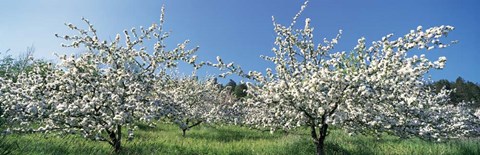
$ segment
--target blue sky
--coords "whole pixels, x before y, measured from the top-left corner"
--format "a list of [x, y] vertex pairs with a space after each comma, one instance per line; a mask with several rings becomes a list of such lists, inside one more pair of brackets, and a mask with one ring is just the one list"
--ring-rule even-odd
[[[275, 16], [278, 23], [289, 24], [291, 20], [303, 2], [299, 0], [201, 0], [164, 0], [126, 1], [87, 0], [77, 1], [51, 0], [34, 1], [22, 0], [10, 0], [1, 2], [0, 11], [0, 51], [23, 52], [29, 46], [33, 44], [36, 50], [34, 57], [55, 60], [52, 52], [63, 53], [74, 53], [80, 50], [59, 47], [63, 40], [54, 37], [54, 33], [63, 34], [75, 34], [64, 26], [65, 22], [71, 22], [81, 27], [85, 26], [80, 19], [84, 17], [90, 20], [95, 26], [103, 39], [114, 38], [115, 34], [132, 27], [149, 26], [153, 22], [158, 22], [161, 7], [164, 3], [166, 7], [166, 29], [173, 32], [167, 43], [167, 47], [172, 47], [186, 39], [191, 40], [191, 47], [200, 46], [198, 54], [202, 60], [214, 60], [217, 55], [221, 56], [227, 62], [233, 61], [241, 66], [246, 70], [257, 70], [261, 71], [272, 65], [258, 56], [263, 55], [272, 55], [271, 49], [275, 35], [271, 21], [271, 16]], [[312, 0], [299, 20], [298, 27], [303, 27], [303, 20], [308, 17], [312, 19], [311, 25], [315, 28], [315, 34], [317, 41], [327, 38], [333, 38], [340, 28], [345, 32], [334, 51], [349, 51], [354, 47], [357, 39], [363, 36], [370, 42], [379, 39], [383, 36], [390, 33], [400, 36], [421, 25], [425, 28], [440, 25], [451, 25], [457, 28], [448, 36], [447, 40], [459, 40], [459, 43], [446, 49], [424, 52], [430, 59], [435, 59], [441, 56], [446, 56], [448, 60], [445, 70], [431, 72], [433, 80], [444, 79], [453, 80], [459, 76], [469, 81], [480, 82], [480, 47], [480, 1], [476, 0], [405, 0], [401, 1], [387, 0]]]

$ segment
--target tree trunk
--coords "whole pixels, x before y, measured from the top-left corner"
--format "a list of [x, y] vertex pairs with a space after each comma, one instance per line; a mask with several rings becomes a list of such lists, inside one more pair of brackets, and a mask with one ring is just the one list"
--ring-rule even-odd
[[182, 136], [185, 137], [186, 135], [186, 131], [196, 126], [200, 125], [203, 121], [199, 121], [194, 124], [193, 124], [189, 126], [188, 125], [188, 124], [189, 123], [187, 119], [187, 126], [184, 130], [182, 127]]
[[317, 154], [320, 155], [325, 155], [325, 151], [324, 142], [326, 138], [327, 134], [328, 126], [328, 124], [323, 124], [320, 130], [319, 141], [318, 139], [317, 150]]
[[325, 151], [324, 144], [322, 143], [317, 142], [315, 143], [316, 147], [316, 155], [325, 155]]
[[114, 151], [117, 155], [120, 152], [121, 148], [121, 125], [117, 125], [116, 131], [107, 131], [109, 134], [111, 141], [110, 143], [114, 149]]
[[[316, 154], [319, 155], [324, 155], [326, 154], [325, 147], [324, 143], [327, 136], [328, 126], [328, 124], [326, 122], [328, 118], [328, 117], [332, 116], [338, 107], [338, 103], [336, 103], [331, 111], [327, 113], [324, 113], [322, 117], [321, 118], [321, 122], [319, 122], [319, 124], [316, 123], [316, 119], [314, 117], [304, 110], [303, 111], [305, 115], [309, 118], [309, 122], [307, 124], [310, 126], [311, 130], [311, 135], [314, 141], [314, 143], [316, 147]], [[321, 125], [317, 135], [317, 131], [316, 130], [318, 125], [320, 125]], [[346, 86], [345, 89], [347, 88]]]
[[114, 142], [114, 149], [116, 150], [114, 150], [117, 155], [120, 151], [121, 149], [121, 144], [120, 140], [118, 140]]
[[320, 135], [317, 142], [316, 143], [317, 155], [323, 155], [327, 154], [325, 152], [325, 147], [324, 142], [326, 137], [326, 133], [328, 126], [327, 124], [324, 124], [324, 127], [323, 125], [320, 131]]
[[319, 132], [317, 136], [317, 134], [315, 125], [311, 125], [311, 135], [314, 141], [314, 143], [316, 147], [316, 154], [319, 155], [325, 155], [325, 147], [324, 143], [327, 135], [328, 124], [323, 124], [321, 127]]
[[[325, 147], [324, 143], [326, 136], [327, 135], [322, 135], [322, 131], [319, 132], [321, 132], [320, 135], [320, 136], [317, 141], [314, 142], [314, 143], [316, 146], [316, 154], [319, 155], [323, 155], [327, 154], [325, 152]], [[323, 130], [323, 127], [322, 128]]]

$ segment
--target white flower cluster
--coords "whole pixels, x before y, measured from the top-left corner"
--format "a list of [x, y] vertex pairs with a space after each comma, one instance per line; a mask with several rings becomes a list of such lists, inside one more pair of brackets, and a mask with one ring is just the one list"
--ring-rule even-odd
[[[80, 134], [87, 138], [95, 140], [106, 141], [112, 145], [116, 151], [120, 150], [122, 135], [122, 127], [127, 127], [129, 139], [133, 136], [134, 124], [139, 121], [148, 122], [170, 114], [174, 111], [169, 95], [175, 94], [175, 92], [162, 93], [158, 91], [170, 84], [172, 80], [168, 74], [169, 70], [174, 70], [179, 60], [195, 65], [197, 48], [186, 49], [187, 41], [168, 51], [162, 41], [169, 35], [162, 31], [163, 19], [163, 7], [160, 25], [154, 24], [148, 28], [140, 27], [140, 31], [133, 28], [129, 31], [125, 30], [123, 36], [117, 35], [114, 41], [110, 42], [99, 38], [92, 24], [88, 20], [82, 19], [88, 24], [88, 29], [82, 29], [72, 24], [65, 24], [71, 29], [78, 32], [78, 36], [56, 36], [71, 42], [70, 44], [62, 46], [76, 48], [83, 47], [88, 51], [77, 56], [68, 56], [64, 55], [58, 56], [60, 60], [59, 65], [35, 66], [33, 72], [20, 74], [17, 81], [0, 79], [0, 101], [3, 106], [3, 116], [10, 125], [12, 131], [29, 132], [43, 132], [56, 131]], [[152, 48], [148, 48], [143, 45], [146, 40], [154, 43]]]
[[240, 112], [236, 106], [237, 102], [235, 97], [232, 95], [229, 87], [224, 88], [219, 84], [217, 84], [215, 78], [211, 78], [207, 80], [198, 79], [198, 76], [189, 76], [185, 77], [177, 77], [169, 81], [162, 89], [157, 91], [169, 97], [169, 103], [172, 103], [175, 110], [169, 117], [176, 123], [178, 124], [185, 134], [185, 131], [202, 123], [213, 123], [217, 122], [222, 123], [238, 123], [241, 119]]
[[[409, 50], [429, 50], [448, 47], [452, 43], [445, 43], [440, 40], [455, 28], [448, 26], [433, 27], [425, 30], [420, 26], [397, 39], [392, 39], [393, 33], [386, 36], [367, 47], [365, 38], [361, 38], [351, 52], [332, 52], [341, 37], [342, 31], [334, 38], [330, 40], [324, 39], [322, 44], [315, 44], [313, 38], [313, 29], [310, 25], [311, 20], [307, 18], [303, 29], [293, 29], [295, 22], [306, 6], [306, 2], [289, 27], [283, 26], [274, 22], [275, 40], [274, 56], [262, 56], [265, 60], [273, 62], [275, 69], [267, 68], [265, 73], [254, 71], [246, 73], [232, 63], [225, 64], [221, 58], [217, 56], [217, 63], [207, 62], [196, 63], [198, 57], [194, 55], [198, 48], [186, 49], [188, 40], [171, 50], [167, 50], [163, 42], [170, 34], [163, 32], [163, 8], [159, 25], [153, 24], [148, 28], [125, 30], [123, 36], [119, 34], [110, 42], [99, 38], [92, 24], [85, 19], [89, 29], [82, 29], [72, 24], [65, 25], [80, 34], [75, 36], [56, 36], [71, 42], [63, 47], [86, 48], [87, 52], [74, 56], [61, 55], [59, 65], [33, 65], [33, 71], [21, 73], [16, 80], [0, 78], [0, 99], [2, 115], [10, 126], [9, 131], [32, 132], [45, 132], [56, 131], [80, 134], [86, 138], [108, 142], [117, 151], [121, 149], [122, 128], [126, 127], [130, 140], [134, 134], [135, 124], [140, 121], [149, 122], [165, 117], [177, 123], [184, 132], [189, 129], [203, 122], [240, 123], [261, 128], [288, 130], [300, 126], [308, 126], [318, 151], [322, 150], [328, 127], [333, 125], [344, 129], [351, 133], [380, 133], [387, 132], [403, 137], [416, 136], [427, 139], [457, 138], [480, 134], [480, 111], [474, 112], [464, 103], [453, 105], [447, 104], [450, 91], [443, 89], [439, 94], [425, 86], [425, 74], [432, 69], [443, 69], [447, 58], [441, 57], [435, 61], [428, 60], [425, 55], [410, 55]], [[249, 83], [248, 96], [243, 100], [236, 99], [231, 93], [231, 88], [222, 88], [212, 79], [208, 80], [194, 76], [183, 77], [173, 73], [179, 61], [192, 64], [195, 70], [205, 65], [216, 67], [226, 71], [221, 77], [234, 73], [255, 80], [257, 83]], [[144, 44], [152, 42], [154, 46], [147, 48]]]
[[253, 79], [257, 82], [249, 85], [248, 93], [252, 96], [244, 105], [248, 107], [245, 122], [256, 127], [286, 130], [300, 126], [309, 126], [312, 131], [312, 137], [317, 146], [322, 148], [329, 125], [333, 125], [344, 129], [351, 133], [378, 133], [387, 132], [404, 137], [417, 136], [428, 139], [453, 138], [467, 136], [478, 132], [478, 119], [473, 119], [470, 111], [463, 105], [447, 105], [449, 91], [444, 90], [437, 94], [425, 86], [424, 76], [430, 69], [441, 69], [445, 66], [446, 58], [441, 56], [437, 61], [430, 61], [423, 54], [419, 56], [408, 54], [412, 49], [429, 50], [448, 47], [451, 43], [444, 43], [439, 40], [455, 28], [451, 26], [445, 26], [433, 27], [425, 30], [420, 26], [395, 40], [391, 40], [394, 34], [390, 34], [377, 41], [373, 42], [368, 48], [364, 38], [359, 39], [357, 44], [351, 52], [331, 52], [340, 38], [342, 31], [332, 40], [324, 39], [323, 44], [316, 45], [313, 40], [313, 29], [309, 25], [311, 20], [307, 19], [305, 29], [295, 29], [274, 23], [274, 30], [277, 35], [274, 43], [276, 47], [272, 49], [274, 57], [262, 56], [265, 60], [270, 61], [275, 65], [274, 69], [267, 68], [265, 75], [256, 71], [250, 72], [244, 76]]

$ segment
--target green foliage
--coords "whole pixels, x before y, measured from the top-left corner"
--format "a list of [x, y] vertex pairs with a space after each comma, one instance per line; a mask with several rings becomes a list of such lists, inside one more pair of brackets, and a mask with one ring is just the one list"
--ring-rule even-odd
[[241, 98], [247, 96], [246, 89], [247, 91], [247, 85], [244, 83], [240, 83], [242, 84], [237, 85], [234, 90], [234, 93], [236, 97]]
[[455, 81], [451, 82], [447, 80], [440, 80], [435, 82], [431, 84], [431, 87], [436, 90], [436, 93], [440, 91], [442, 87], [444, 87], [449, 90], [455, 89], [455, 91], [450, 94], [451, 102], [454, 104], [459, 103], [463, 101], [470, 102], [474, 102], [474, 106], [478, 108], [479, 106], [480, 108], [480, 85], [469, 81], [465, 81], [462, 77], [458, 77]]
[[233, 80], [231, 78], [227, 84], [225, 84], [224, 88], [226, 88], [231, 89], [231, 93], [233, 93], [237, 98], [241, 98], [247, 96], [247, 93], [245, 92], [247, 89], [247, 85], [244, 83], [238, 84]]
[[[178, 132], [178, 127], [172, 124], [162, 124], [157, 127], [152, 128], [144, 125], [140, 125], [133, 141], [124, 141], [125, 147], [120, 154], [243, 154], [315, 154], [314, 145], [309, 139], [309, 133], [307, 129], [301, 129], [287, 133], [278, 132], [273, 134], [236, 126], [203, 126], [192, 129], [186, 137], [182, 137], [180, 132]], [[440, 143], [429, 142], [418, 139], [410, 139], [404, 140], [391, 136], [385, 136], [380, 139], [370, 136], [349, 136], [342, 131], [337, 129], [333, 129], [326, 141], [327, 149], [327, 154], [480, 154], [480, 141], [476, 140], [465, 140], [451, 141]], [[7, 142], [18, 142], [19, 147], [15, 147], [12, 154], [112, 154], [110, 146], [106, 143], [98, 143], [86, 140], [78, 136], [72, 135], [63, 136], [35, 134], [27, 135], [11, 135], [6, 138]]]
[[[6, 77], [8, 76], [8, 72], [9, 72], [14, 63], [14, 60], [11, 55], [5, 55], [1, 58], [0, 59], [0, 77]], [[6, 53], [10, 50], [8, 50], [4, 53]], [[0, 54], [2, 54], [1, 52]]]
[[46, 67], [49, 62], [39, 59], [38, 60], [34, 59], [33, 58], [33, 54], [35, 50], [36, 49], [32, 46], [26, 48], [28, 49], [22, 54], [20, 54], [18, 58], [14, 58], [11, 54], [7, 53], [11, 50], [7, 50], [7, 51], [3, 53], [0, 53], [0, 57], [2, 55], [4, 56], [0, 58], [0, 77], [3, 78], [11, 80], [16, 81], [17, 78], [19, 74], [23, 73], [27, 73], [27, 74], [32, 71], [35, 66], [39, 66], [45, 69], [46, 69]]
[[231, 90], [234, 90], [237, 84], [236, 83], [234, 80], [230, 79], [229, 81], [225, 86], [225, 88], [230, 87]]

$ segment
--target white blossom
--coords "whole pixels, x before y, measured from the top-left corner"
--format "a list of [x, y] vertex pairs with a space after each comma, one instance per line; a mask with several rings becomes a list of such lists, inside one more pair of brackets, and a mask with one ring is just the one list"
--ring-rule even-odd
[[[88, 29], [84, 30], [72, 24], [66, 24], [69, 28], [79, 32], [80, 36], [57, 36], [70, 42], [66, 47], [77, 48], [82, 45], [88, 51], [77, 56], [59, 56], [59, 65], [49, 67], [41, 66], [35, 66], [33, 71], [22, 73], [15, 82], [1, 80], [1, 88], [0, 102], [5, 103], [4, 111], [2, 116], [11, 124], [11, 129], [15, 131], [35, 131], [42, 132], [55, 131], [80, 134], [87, 138], [94, 140], [106, 141], [114, 147], [116, 152], [120, 149], [122, 136], [121, 132], [123, 127], [127, 128], [131, 140], [135, 123], [141, 121], [149, 122], [167, 116], [169, 109], [169, 97], [156, 94], [156, 85], [165, 85], [168, 70], [174, 70], [178, 61], [192, 62], [197, 57], [193, 55], [199, 48], [185, 49], [188, 40], [171, 50], [166, 50], [163, 44], [164, 36], [154, 34], [165, 34], [161, 29], [163, 22], [159, 25], [153, 24], [147, 31], [142, 28], [140, 33], [133, 29], [130, 33], [125, 30], [125, 44], [120, 44], [120, 35], [116, 35], [114, 42], [109, 42], [99, 38], [93, 26], [88, 20], [82, 19], [87, 23]], [[149, 39], [155, 40], [153, 51], [147, 51], [142, 42]]]

